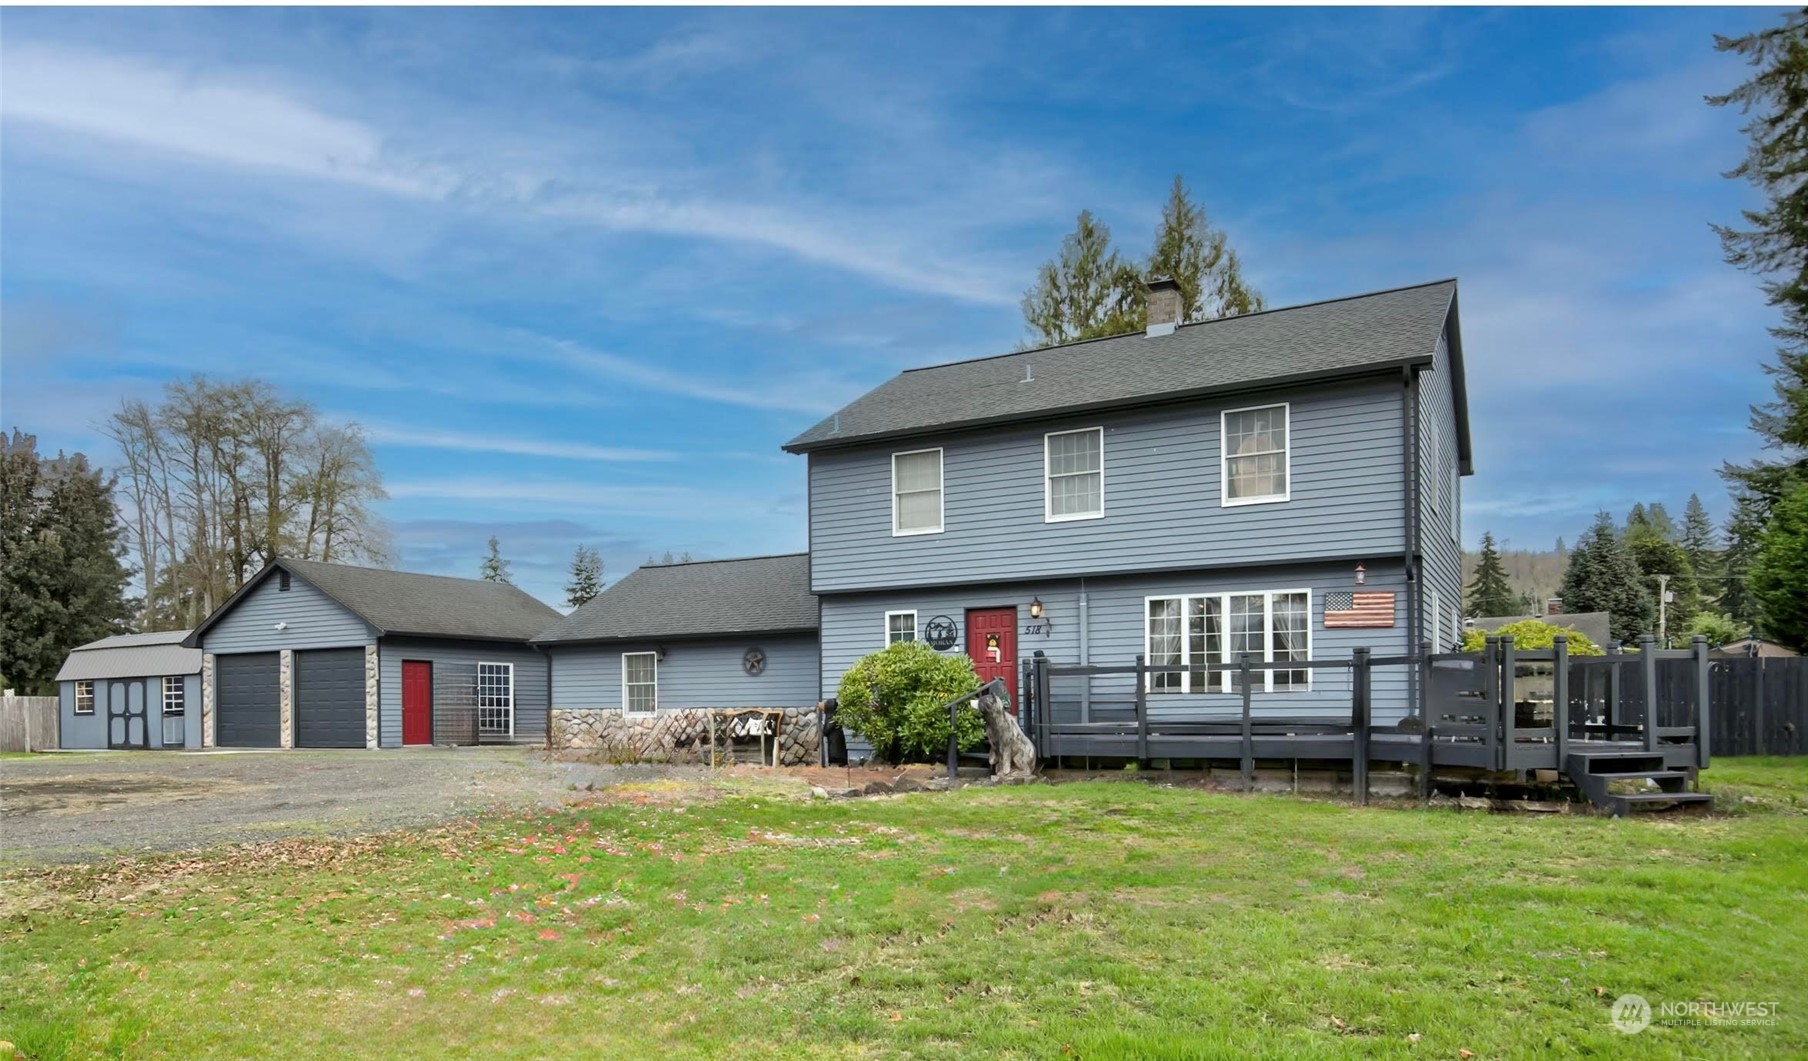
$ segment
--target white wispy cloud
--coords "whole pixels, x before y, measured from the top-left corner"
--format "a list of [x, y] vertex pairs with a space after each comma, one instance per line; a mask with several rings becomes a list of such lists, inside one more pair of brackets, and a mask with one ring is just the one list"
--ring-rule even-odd
[[792, 376], [768, 383], [717, 380], [702, 374], [671, 371], [622, 356], [600, 351], [569, 340], [547, 339], [542, 341], [546, 356], [565, 365], [597, 377], [622, 381], [655, 391], [743, 407], [820, 414], [838, 407], [864, 389], [847, 381], [822, 378], [817, 374]]
[[[1012, 305], [1017, 297], [993, 270], [929, 249], [926, 242], [837, 210], [826, 201], [764, 202], [731, 195], [672, 194], [670, 188], [696, 188], [704, 183], [696, 173], [666, 173], [612, 181], [596, 171], [575, 179], [563, 160], [523, 158], [521, 151], [494, 152], [518, 164], [495, 168], [465, 153], [455, 165], [450, 152], [425, 153], [367, 122], [331, 114], [283, 89], [261, 83], [248, 74], [171, 67], [111, 53], [23, 43], [6, 48], [0, 110], [6, 117], [72, 135], [122, 142], [196, 161], [315, 180], [339, 182], [416, 199], [534, 218], [580, 222], [608, 229], [752, 245], [858, 275], [895, 288], [987, 305]], [[506, 130], [495, 130], [495, 142], [507, 141]]]
[[601, 446], [549, 439], [529, 438], [443, 430], [426, 430], [381, 424], [367, 424], [364, 431], [372, 441], [395, 445], [457, 451], [490, 453], [604, 462], [657, 462], [675, 460], [679, 454], [665, 450]]

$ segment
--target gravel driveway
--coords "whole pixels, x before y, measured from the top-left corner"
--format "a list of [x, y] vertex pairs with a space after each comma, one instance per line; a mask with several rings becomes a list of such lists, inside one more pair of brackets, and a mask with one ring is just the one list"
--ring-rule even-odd
[[433, 749], [255, 752], [163, 752], [63, 754], [0, 760], [0, 865], [29, 865], [153, 851], [176, 851], [297, 834], [359, 834], [433, 822], [481, 809], [559, 805], [587, 786], [703, 773], [682, 767], [617, 767], [547, 761], [538, 748]]

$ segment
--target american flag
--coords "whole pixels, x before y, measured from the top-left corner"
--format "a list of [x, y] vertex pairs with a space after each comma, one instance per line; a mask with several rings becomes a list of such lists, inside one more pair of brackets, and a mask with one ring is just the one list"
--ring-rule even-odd
[[1328, 591], [1325, 598], [1324, 627], [1328, 629], [1345, 628], [1392, 628], [1395, 624], [1395, 593], [1391, 591]]

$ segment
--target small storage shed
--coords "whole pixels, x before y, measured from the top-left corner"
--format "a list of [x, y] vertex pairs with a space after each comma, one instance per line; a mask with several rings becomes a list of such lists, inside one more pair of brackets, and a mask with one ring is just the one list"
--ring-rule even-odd
[[203, 652], [202, 735], [207, 746], [364, 748], [443, 743], [544, 743], [547, 732], [549, 675], [547, 659], [527, 642], [559, 619], [559, 612], [507, 583], [279, 558], [261, 571], [196, 629], [187, 643]]
[[60, 719], [60, 746], [68, 749], [197, 748], [202, 746], [200, 716], [202, 653], [183, 644], [191, 631], [177, 631], [116, 635], [85, 644], [72, 651], [57, 675]]

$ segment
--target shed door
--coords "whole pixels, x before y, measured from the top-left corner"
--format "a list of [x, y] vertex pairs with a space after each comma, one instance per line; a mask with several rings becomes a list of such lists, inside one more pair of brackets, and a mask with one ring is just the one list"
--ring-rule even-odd
[[300, 747], [325, 748], [361, 748], [366, 746], [365, 679], [365, 650], [361, 648], [297, 651], [294, 655], [294, 690], [295, 746]]
[[221, 655], [216, 657], [217, 696], [216, 743], [223, 747], [280, 747], [279, 669], [277, 653]]
[[1010, 710], [1015, 714], [1018, 702], [1017, 693], [1016, 656], [1017, 612], [1015, 607], [991, 609], [972, 609], [967, 611], [968, 653], [982, 683], [999, 677], [1005, 681], [1010, 697]]
[[402, 666], [402, 740], [404, 745], [416, 745], [431, 744], [433, 740], [432, 711], [433, 692], [432, 687], [432, 663], [428, 661], [404, 660]]

